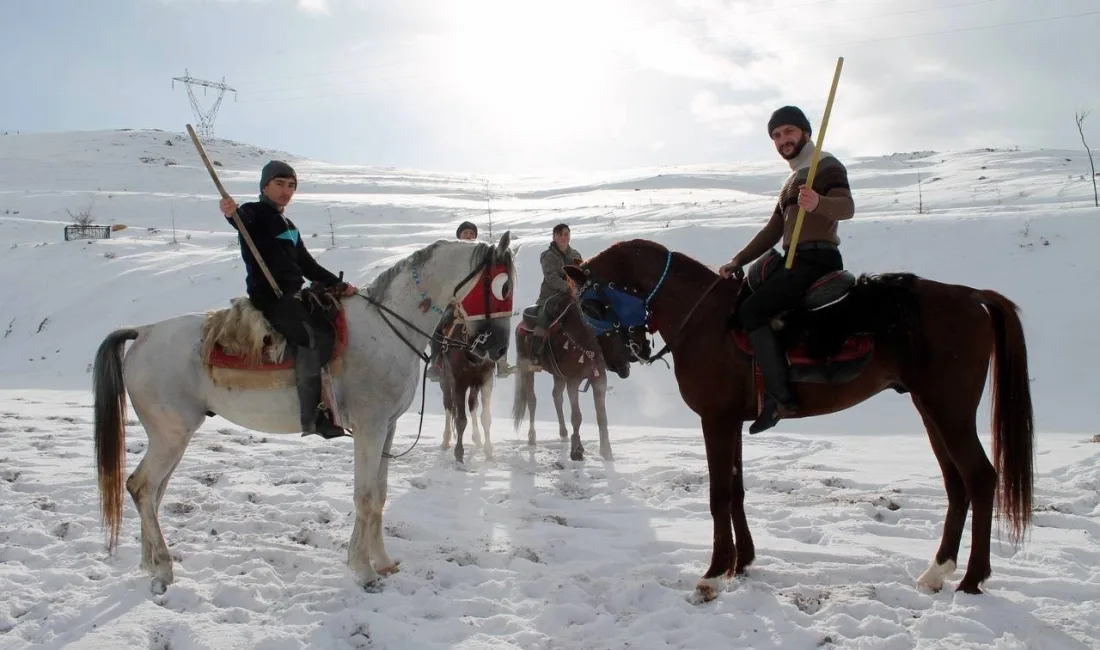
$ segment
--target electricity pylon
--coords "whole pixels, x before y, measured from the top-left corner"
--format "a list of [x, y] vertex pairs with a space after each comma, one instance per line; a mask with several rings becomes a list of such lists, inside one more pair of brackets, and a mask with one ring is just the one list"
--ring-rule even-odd
[[[173, 77], [173, 89], [175, 81], [180, 81], [185, 84], [190, 102], [197, 122], [197, 132], [200, 137], [212, 137], [214, 132], [214, 125], [218, 111], [226, 91], [233, 92], [236, 101], [236, 90], [226, 85], [224, 77], [220, 83], [195, 78], [191, 77], [185, 68], [185, 77]], [[204, 111], [201, 107], [194, 93], [193, 86], [200, 86], [204, 88], [204, 96], [206, 87], [220, 91], [211, 109]]]

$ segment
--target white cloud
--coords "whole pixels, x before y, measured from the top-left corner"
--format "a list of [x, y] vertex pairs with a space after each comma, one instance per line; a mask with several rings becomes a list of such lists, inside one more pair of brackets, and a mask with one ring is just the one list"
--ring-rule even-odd
[[328, 0], [298, 0], [298, 8], [303, 11], [311, 13], [329, 14], [329, 5]]
[[705, 90], [695, 94], [690, 103], [690, 112], [699, 122], [716, 130], [726, 135], [740, 135], [748, 133], [755, 129], [763, 131], [761, 124], [769, 113], [768, 109], [760, 104], [734, 104], [722, 103], [714, 92], [709, 90]]

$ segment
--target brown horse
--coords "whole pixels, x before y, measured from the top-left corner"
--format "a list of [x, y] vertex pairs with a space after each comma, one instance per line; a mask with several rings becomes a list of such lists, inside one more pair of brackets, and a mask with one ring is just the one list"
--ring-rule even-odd
[[515, 331], [517, 365], [513, 411], [514, 427], [518, 430], [525, 413], [529, 413], [528, 445], [536, 445], [535, 420], [536, 398], [534, 389], [535, 373], [543, 369], [552, 374], [554, 381], [552, 392], [559, 425], [559, 437], [564, 441], [568, 435], [564, 419], [563, 392], [568, 389], [571, 412], [572, 433], [570, 458], [575, 461], [583, 460], [584, 449], [579, 434], [582, 418], [579, 402], [579, 385], [587, 379], [592, 389], [600, 438], [600, 454], [604, 460], [613, 460], [607, 424], [606, 406], [607, 372], [609, 368], [624, 379], [630, 372], [631, 353], [624, 337], [605, 333], [598, 337], [583, 319], [575, 295], [563, 295], [547, 300], [546, 309], [551, 323], [546, 334], [544, 346], [539, 355], [540, 365], [533, 364], [532, 339], [537, 320], [537, 306], [527, 307]]
[[474, 338], [463, 321], [456, 320], [444, 335], [448, 344], [441, 353], [443, 364], [440, 381], [445, 412], [445, 422], [442, 449], [449, 449], [453, 423], [456, 441], [454, 455], [457, 462], [464, 463], [463, 435], [468, 421], [466, 407], [473, 425], [472, 438], [475, 446], [481, 443], [477, 422], [474, 415], [478, 405], [478, 395], [481, 394], [481, 423], [485, 434], [483, 450], [486, 460], [492, 460], [492, 446], [490, 434], [491, 416], [491, 399], [495, 378], [496, 362], [486, 357], [476, 357], [469, 352]]
[[[956, 566], [968, 505], [973, 505], [972, 545], [968, 565], [958, 590], [981, 594], [980, 584], [990, 575], [990, 542], [994, 504], [1011, 525], [1012, 541], [1017, 544], [1030, 524], [1033, 483], [1033, 422], [1025, 340], [1016, 305], [999, 293], [899, 274], [854, 277], [844, 270], [824, 278], [806, 293], [800, 306], [774, 321], [791, 361], [791, 383], [800, 405], [799, 418], [846, 410], [888, 388], [909, 394], [924, 423], [943, 476], [948, 503], [941, 543], [929, 568], [918, 579], [919, 585], [938, 591]], [[615, 303], [638, 305], [647, 294], [642, 319], [659, 332], [673, 353], [675, 375], [684, 401], [701, 419], [708, 466], [714, 538], [711, 564], [696, 587], [695, 597], [704, 601], [716, 598], [722, 577], [742, 574], [756, 554], [745, 514], [742, 466], [742, 424], [759, 414], [761, 386], [746, 336], [737, 323], [736, 308], [761, 270], [760, 263], [749, 270], [747, 280], [723, 279], [703, 264], [651, 241], [635, 240], [615, 244], [578, 267], [567, 267], [566, 272], [578, 285], [581, 301], [612, 311]], [[976, 432], [976, 415], [988, 372], [992, 375], [992, 465]]]

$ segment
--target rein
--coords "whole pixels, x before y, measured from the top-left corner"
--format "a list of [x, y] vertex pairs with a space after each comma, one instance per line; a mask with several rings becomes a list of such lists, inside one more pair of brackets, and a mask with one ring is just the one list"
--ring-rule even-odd
[[723, 278], [719, 276], [710, 284], [706, 290], [702, 293], [682, 320], [670, 339], [657, 354], [650, 356], [647, 362], [651, 363], [659, 359], [671, 350], [673, 346], [678, 340], [686, 325], [702, 302], [706, 297]]
[[[411, 342], [385, 315], [388, 314], [430, 341], [434, 340], [434, 336], [421, 329], [402, 316], [369, 295], [358, 291], [356, 294], [381, 311], [381, 318], [395, 335], [425, 363], [421, 385], [421, 403], [417, 436], [408, 449], [399, 454], [382, 453], [383, 458], [394, 459], [402, 457], [413, 450], [421, 438], [426, 399], [427, 373], [432, 357], [424, 353], [422, 348], [415, 347]], [[492, 254], [455, 285], [452, 294], [452, 299], [457, 297], [458, 289], [485, 269], [491, 269], [497, 253], [494, 247]], [[457, 343], [453, 346], [462, 349], [471, 349], [484, 339], [480, 337], [488, 335], [483, 333], [471, 343], [467, 342]], [[414, 281], [419, 289], [419, 274], [414, 265], [413, 270]], [[486, 283], [486, 305], [488, 305], [488, 283]], [[449, 342], [444, 337], [443, 344]], [[460, 310], [456, 310], [456, 316]]]

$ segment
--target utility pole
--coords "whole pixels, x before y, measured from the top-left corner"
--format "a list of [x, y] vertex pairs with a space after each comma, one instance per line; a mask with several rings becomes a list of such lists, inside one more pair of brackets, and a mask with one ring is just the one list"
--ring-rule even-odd
[[489, 241], [492, 242], [492, 236], [491, 199], [491, 195], [489, 187], [489, 183], [488, 179], [484, 179], [486, 196], [487, 206], [488, 219], [489, 231]]
[[[224, 76], [220, 83], [195, 78], [190, 76], [185, 68], [185, 75], [181, 77], [172, 77], [173, 89], [175, 80], [185, 84], [189, 99], [196, 119], [198, 135], [209, 138], [213, 137], [215, 120], [222, 101], [227, 91], [234, 93], [234, 101], [236, 101], [237, 91], [224, 83]], [[194, 86], [204, 87], [204, 97], [206, 88], [218, 90], [218, 95], [211, 109], [204, 111], [201, 107], [194, 93]]]

